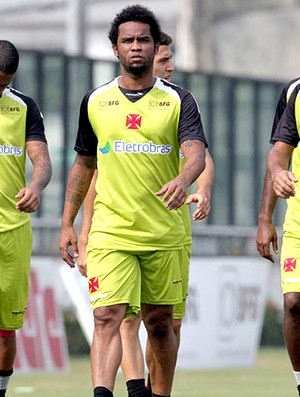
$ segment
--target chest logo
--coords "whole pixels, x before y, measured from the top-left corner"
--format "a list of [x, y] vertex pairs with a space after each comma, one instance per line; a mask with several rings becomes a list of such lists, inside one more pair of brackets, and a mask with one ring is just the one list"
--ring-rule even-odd
[[138, 129], [142, 126], [141, 125], [142, 116], [138, 114], [128, 114], [126, 118], [126, 127], [129, 129]]

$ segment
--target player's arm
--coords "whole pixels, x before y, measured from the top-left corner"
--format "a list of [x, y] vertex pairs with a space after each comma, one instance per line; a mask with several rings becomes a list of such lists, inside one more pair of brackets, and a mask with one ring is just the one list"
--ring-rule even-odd
[[[77, 154], [69, 175], [64, 206], [62, 221], [62, 225], [59, 245], [62, 258], [70, 267], [74, 267], [74, 256], [78, 257], [77, 237], [73, 225], [75, 219], [81, 205], [90, 185], [90, 183], [96, 167], [96, 156], [86, 156], [79, 154]], [[71, 245], [73, 253], [70, 253], [68, 249]]]
[[31, 183], [27, 186], [23, 188], [18, 192], [16, 196], [19, 200], [16, 205], [16, 208], [20, 211], [30, 213], [36, 211], [40, 203], [40, 196], [42, 191], [48, 184], [51, 178], [52, 170], [50, 158], [47, 145], [45, 142], [37, 140], [31, 140], [26, 142], [26, 148], [27, 154], [32, 164], [32, 170]]
[[261, 256], [273, 262], [274, 262], [274, 257], [271, 252], [270, 244], [272, 244], [272, 248], [274, 253], [278, 254], [278, 238], [276, 230], [272, 220], [274, 209], [277, 201], [277, 197], [273, 190], [273, 186], [271, 176], [267, 168], [265, 175], [263, 192], [262, 197], [261, 206], [258, 218], [258, 226], [256, 238], [256, 243], [257, 249]]
[[[258, 227], [256, 237], [256, 247], [261, 256], [273, 262], [274, 262], [274, 257], [271, 252], [271, 244], [274, 253], [278, 254], [278, 236], [272, 219], [277, 200], [277, 197], [273, 190], [273, 186], [270, 174], [266, 168], [260, 211], [258, 217]], [[271, 142], [280, 120], [286, 108], [287, 104], [288, 89], [290, 88], [293, 81], [292, 81], [285, 85], [281, 93], [276, 107], [271, 134]]]
[[197, 203], [197, 207], [196, 211], [192, 214], [193, 220], [201, 220], [208, 216], [211, 207], [210, 206], [211, 193], [214, 177], [214, 164], [211, 156], [207, 148], [206, 150], [205, 165], [205, 169], [200, 175], [197, 180], [197, 192], [193, 194], [189, 195], [188, 200], [187, 198], [186, 204]]
[[294, 149], [294, 146], [280, 141], [277, 141], [272, 148], [269, 153], [268, 158], [268, 171], [270, 174], [273, 186], [274, 193], [279, 197], [287, 199], [288, 198], [295, 195], [295, 183], [298, 181], [294, 174], [289, 170], [289, 164], [292, 153]]
[[207, 145], [206, 138], [204, 133], [199, 109], [195, 99], [190, 92], [179, 88], [178, 93], [181, 98], [181, 109], [178, 127], [178, 140], [185, 160], [184, 165], [180, 173], [176, 178], [164, 185], [160, 191], [155, 194], [162, 196], [168, 209], [176, 209], [183, 205], [186, 199], [186, 190], [199, 176], [203, 171], [205, 167], [205, 149]]
[[184, 165], [179, 175], [175, 178], [164, 185], [156, 194], [158, 196], [162, 196], [162, 201], [166, 202], [166, 207], [171, 210], [176, 209], [183, 205], [186, 199], [186, 190], [197, 178], [203, 171], [205, 167], [205, 144], [200, 140], [186, 140], [180, 145], [185, 159]]
[[79, 248], [78, 257], [78, 267], [80, 272], [83, 276], [87, 276], [86, 269], [86, 249], [88, 238], [89, 233], [94, 210], [94, 202], [96, 194], [95, 188], [98, 172], [99, 171], [95, 170], [94, 174], [87, 193], [84, 200], [83, 207], [83, 213], [81, 229], [79, 238], [78, 243], [78, 250]]

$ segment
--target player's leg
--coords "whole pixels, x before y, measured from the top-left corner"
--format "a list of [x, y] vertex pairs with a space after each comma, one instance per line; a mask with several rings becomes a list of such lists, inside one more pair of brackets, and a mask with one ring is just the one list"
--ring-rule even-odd
[[300, 240], [290, 237], [284, 236], [283, 239], [281, 253], [281, 279], [284, 296], [284, 334], [286, 345], [297, 383], [299, 395], [300, 395], [300, 317]]
[[[178, 304], [174, 305], [173, 316], [173, 328], [176, 336], [177, 354], [179, 349], [180, 343], [180, 333], [182, 324], [182, 320], [185, 314], [186, 310], [186, 301], [188, 294], [189, 272], [191, 252], [191, 244], [187, 244], [183, 247], [182, 254], [182, 259], [180, 263], [180, 267], [182, 282], [182, 292], [183, 300]], [[151, 362], [153, 353], [150, 345], [147, 340], [146, 352], [147, 362]], [[151, 379], [148, 373], [147, 382], [147, 387], [150, 393], [151, 391]]]
[[141, 321], [141, 312], [137, 317], [130, 317], [126, 318], [122, 321], [120, 329], [122, 344], [122, 348], [123, 352], [121, 366], [126, 383], [129, 397], [134, 396], [138, 393], [142, 393], [146, 391], [144, 374], [145, 370], [143, 353], [139, 337], [139, 332]]
[[13, 372], [13, 365], [15, 360], [16, 354], [16, 342], [15, 331], [6, 331], [0, 329], [0, 397], [5, 396], [9, 380]]
[[173, 305], [154, 305], [142, 304], [143, 322], [144, 320], [148, 335], [148, 343], [151, 347], [151, 355], [147, 357], [147, 363], [150, 375], [152, 392], [160, 396], [170, 396], [173, 380], [176, 362], [177, 350], [177, 344], [175, 334], [173, 328]]
[[94, 309], [94, 321], [95, 325], [94, 330], [93, 339], [91, 347], [91, 357], [92, 377], [94, 388], [101, 387], [108, 389], [105, 393], [96, 391], [95, 396], [112, 396], [117, 372], [121, 362], [122, 354], [122, 350], [121, 339], [119, 331], [120, 324], [126, 313], [126, 304], [121, 305], [113, 305], [105, 307], [99, 307]]
[[177, 350], [179, 350], [180, 342], [180, 333], [182, 324], [182, 320], [185, 315], [186, 311], [186, 300], [188, 296], [189, 272], [190, 267], [191, 249], [191, 244], [186, 244], [182, 250], [182, 259], [180, 263], [180, 268], [182, 280], [182, 293], [183, 299], [181, 303], [174, 305], [173, 318], [173, 326], [176, 337], [177, 343]]
[[31, 226], [29, 222], [20, 227], [7, 232], [0, 233], [0, 330], [0, 397], [5, 396], [10, 378], [13, 372], [13, 368], [16, 355], [16, 339], [15, 330], [21, 328], [24, 324], [24, 320], [28, 297], [31, 248], [32, 242]]
[[94, 317], [95, 325], [91, 353], [92, 378], [94, 387], [94, 397], [111, 397], [113, 392], [117, 371], [121, 363], [122, 353], [122, 345], [120, 333], [120, 325], [128, 310], [132, 313], [137, 313], [139, 310], [140, 294], [140, 272], [137, 258], [133, 255], [109, 250], [97, 249], [97, 246], [91, 239], [88, 244], [87, 253], [87, 272], [89, 284], [89, 291]]
[[151, 379], [152, 389], [153, 395], [162, 396], [170, 396], [177, 357], [177, 346], [176, 339], [173, 327], [173, 305], [182, 301], [182, 294], [181, 277], [179, 264], [182, 255], [181, 251], [157, 251], [157, 252], [149, 254], [148, 259], [145, 255], [141, 260], [142, 286], [141, 290], [142, 316], [148, 335], [148, 345], [151, 349], [151, 355], [146, 357]]

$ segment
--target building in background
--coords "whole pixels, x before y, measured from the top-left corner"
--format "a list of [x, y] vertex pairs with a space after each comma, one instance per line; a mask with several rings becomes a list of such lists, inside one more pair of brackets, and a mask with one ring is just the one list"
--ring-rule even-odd
[[[282, 81], [298, 76], [298, 66], [300, 62], [298, 47], [298, 38], [300, 34], [300, 5], [298, 0], [254, 0], [250, 2], [246, 0], [142, 0], [138, 2], [147, 6], [158, 15], [164, 29], [174, 37], [176, 45], [175, 52], [175, 61], [177, 68], [190, 71], [201, 70], [206, 72]], [[112, 59], [111, 47], [107, 37], [108, 26], [116, 13], [130, 2], [126, 0], [12, 0], [0, 4], [1, 16], [0, 37], [12, 40], [21, 48], [51, 51], [60, 51], [73, 55], [78, 54], [100, 59]]]

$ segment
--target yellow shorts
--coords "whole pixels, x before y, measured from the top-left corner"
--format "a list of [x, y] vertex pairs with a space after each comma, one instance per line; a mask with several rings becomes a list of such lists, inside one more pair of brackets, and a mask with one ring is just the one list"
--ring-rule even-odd
[[186, 312], [186, 300], [188, 295], [189, 273], [190, 264], [191, 250], [191, 244], [188, 244], [183, 247], [182, 252], [182, 259], [180, 263], [180, 267], [182, 279], [182, 293], [183, 299], [181, 303], [174, 305], [173, 318], [177, 320], [182, 320]]
[[96, 248], [90, 243], [87, 250], [87, 273], [89, 285], [89, 292], [91, 304], [93, 310], [98, 307], [120, 304], [127, 304], [128, 306], [126, 317], [136, 315], [140, 309], [141, 303], [157, 305], [173, 305], [182, 301], [182, 286], [180, 268], [180, 261], [183, 250], [169, 251], [149, 251], [145, 252], [117, 251]]
[[5, 232], [0, 232], [0, 329], [7, 330], [15, 330], [23, 327], [28, 298], [29, 282], [30, 264], [32, 240], [31, 224], [28, 222], [22, 226]]
[[282, 290], [284, 294], [290, 292], [300, 292], [300, 239], [293, 237], [284, 234], [282, 242], [280, 264], [281, 262], [281, 282]]

